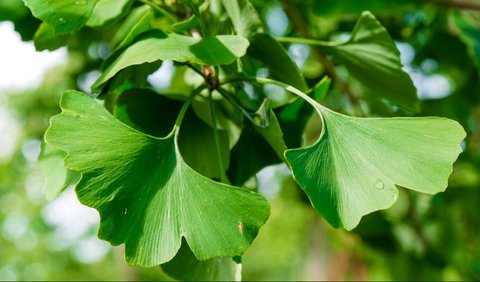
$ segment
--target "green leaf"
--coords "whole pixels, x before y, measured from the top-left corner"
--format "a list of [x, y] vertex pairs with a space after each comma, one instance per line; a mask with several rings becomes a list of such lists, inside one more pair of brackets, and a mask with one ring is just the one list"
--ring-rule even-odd
[[230, 35], [221, 35], [213, 37], [202, 38], [202, 39], [173, 34], [165, 38], [160, 38], [154, 37], [143, 39], [137, 42], [129, 47], [109, 65], [105, 69], [102, 74], [92, 87], [92, 89], [97, 90], [112, 77], [121, 70], [129, 66], [141, 64], [147, 62], [153, 62], [161, 60], [169, 60], [181, 62], [186, 62], [188, 61], [204, 65], [210, 65], [231, 64], [235, 59], [245, 55], [249, 42], [242, 37]]
[[284, 141], [283, 137], [283, 133], [280, 126], [279, 122], [273, 110], [270, 110], [268, 118], [269, 122], [268, 126], [264, 128], [257, 126], [254, 127], [257, 132], [268, 142], [279, 158], [283, 160], [284, 158], [284, 152], [287, 148]]
[[144, 5], [137, 8], [133, 9], [117, 30], [111, 41], [112, 45], [116, 46], [116, 50], [126, 46], [134, 41], [135, 38], [142, 33], [153, 28], [151, 22], [153, 18], [153, 12], [150, 6]]
[[200, 20], [199, 19], [196, 15], [193, 15], [187, 19], [176, 23], [171, 26], [172, 30], [177, 33], [183, 33], [188, 32], [192, 29], [196, 27], [200, 24]]
[[247, 38], [251, 38], [255, 34], [263, 31], [263, 25], [261, 20], [254, 6], [247, 0], [239, 0], [235, 1], [227, 0], [221, 0], [222, 3], [235, 29], [237, 35]]
[[[304, 99], [297, 99], [297, 100], [277, 110], [277, 115], [280, 126], [284, 135], [284, 139], [287, 147], [292, 148], [299, 147], [302, 142], [302, 137], [305, 127], [313, 112], [312, 108]], [[318, 103], [324, 97], [325, 97], [330, 87], [331, 79], [328, 77], [324, 77], [315, 87], [313, 93], [313, 97]]]
[[161, 266], [165, 273], [176, 279], [184, 281], [238, 281], [237, 277], [237, 270], [239, 266], [234, 262], [232, 258], [222, 257], [218, 257], [204, 261], [199, 261], [188, 247], [184, 240], [180, 249], [176, 256], [169, 262]]
[[207, 99], [195, 99], [192, 104], [192, 108], [197, 116], [208, 125], [213, 128], [216, 128], [228, 132], [229, 140], [229, 148], [232, 148], [237, 142], [239, 138], [241, 133], [241, 129], [237, 123], [233, 120], [231, 115], [232, 109], [227, 107], [232, 105], [230, 104], [223, 99], [219, 100], [215, 100], [215, 95], [214, 98], [214, 109], [217, 120], [215, 126], [212, 118], [210, 104]]
[[24, 0], [25, 5], [29, 7], [35, 17], [42, 20], [54, 28], [57, 33], [70, 33], [78, 30], [86, 24], [92, 12], [94, 7], [98, 0]]
[[48, 50], [55, 50], [67, 44], [67, 43], [71, 35], [65, 34], [56, 34], [54, 28], [47, 24], [48, 23], [43, 22], [40, 26], [36, 32], [34, 36], [34, 44], [37, 51]]
[[324, 0], [320, 1], [314, 1], [313, 6], [313, 13], [323, 16], [343, 16], [353, 14], [358, 14], [366, 10], [370, 10], [376, 13], [398, 13], [408, 9], [420, 2], [416, 0], [392, 0], [388, 1], [382, 0], [371, 0], [367, 1], [349, 0], [338, 1], [332, 0]]
[[279, 43], [269, 35], [265, 34], [257, 34], [251, 41], [251, 45], [248, 49], [248, 55], [264, 63], [268, 68], [273, 78], [277, 80], [293, 86], [302, 91], [306, 91], [308, 88], [307, 84], [299, 68], [280, 43]]
[[134, 0], [98, 0], [98, 2], [95, 6], [91, 15], [86, 24], [88, 26], [94, 27], [98, 27], [106, 25], [110, 23], [127, 12], [131, 6]]
[[14, 22], [19, 19], [20, 19], [25, 16], [29, 13], [29, 11], [21, 0], [4, 0], [0, 1], [0, 21], [4, 21], [9, 20]]
[[319, 48], [331, 55], [340, 63], [346, 66], [350, 75], [357, 79], [367, 88], [368, 94], [377, 97], [383, 97], [411, 111], [417, 112], [419, 109], [419, 101], [416, 95], [416, 89], [409, 75], [403, 71], [398, 51], [393, 41], [386, 30], [370, 12], [363, 12], [355, 27], [349, 39], [345, 43], [339, 44], [324, 44], [319, 42]]
[[[183, 122], [183, 124], [179, 134], [178, 145], [183, 158], [188, 165], [201, 174], [207, 177], [212, 178], [221, 179], [220, 168], [217, 158], [217, 150], [215, 144], [214, 133], [213, 128], [209, 126], [194, 114], [193, 111], [188, 111]], [[229, 147], [229, 137], [226, 130], [218, 130], [221, 156], [221, 158], [224, 170], [229, 167], [230, 152]]]
[[181, 102], [167, 98], [149, 89], [130, 89], [123, 92], [116, 100], [113, 110], [114, 116], [127, 125], [143, 133], [158, 137], [163, 137], [168, 135], [173, 127], [174, 126], [176, 117], [180, 111], [182, 104]]
[[101, 220], [98, 237], [109, 241], [114, 245], [125, 243], [126, 260], [129, 264], [147, 266], [159, 265], [172, 259], [178, 251], [183, 237], [199, 261], [219, 256], [232, 256], [241, 255], [257, 235], [259, 229], [265, 222], [269, 214], [269, 205], [265, 198], [244, 189], [215, 182], [202, 176], [189, 167], [182, 159], [177, 144], [178, 126], [174, 127], [173, 131], [166, 138], [157, 138], [137, 131], [118, 121], [97, 102], [81, 92], [67, 91], [61, 100], [62, 113], [53, 117], [45, 136], [45, 141], [68, 153], [64, 163], [67, 168], [80, 172], [82, 176], [76, 187], [76, 192], [80, 202], [99, 211]]
[[42, 149], [39, 158], [38, 162], [43, 174], [45, 178], [45, 186], [44, 190], [47, 200], [51, 200], [56, 197], [62, 192], [71, 184], [77, 181], [80, 176], [79, 174], [73, 171], [67, 169], [63, 164], [63, 160], [67, 154], [62, 151], [57, 149], [50, 145], [42, 142]]
[[342, 227], [351, 230], [358, 224], [362, 216], [377, 210], [389, 208], [396, 200], [398, 194], [397, 185], [420, 192], [431, 194], [446, 190], [448, 178], [452, 171], [452, 165], [461, 151], [459, 144], [465, 136], [463, 128], [455, 121], [437, 117], [415, 118], [353, 118], [331, 111], [312, 100], [309, 101], [323, 118], [323, 131], [317, 142], [310, 146], [286, 151], [285, 156], [291, 167], [295, 179], [306, 192], [315, 208], [335, 227]]
[[454, 14], [454, 18], [456, 26], [460, 32], [459, 37], [467, 46], [470, 54], [474, 60], [476, 65], [479, 70], [480, 68], [480, 19], [476, 18], [472, 15], [465, 13], [461, 13], [457, 12]]
[[227, 174], [232, 184], [237, 185], [243, 185], [247, 180], [266, 166], [282, 162], [281, 161], [281, 157], [280, 159], [270, 145], [254, 127], [251, 123], [247, 123], [242, 131], [239, 139], [233, 148], [231, 152], [230, 167]]

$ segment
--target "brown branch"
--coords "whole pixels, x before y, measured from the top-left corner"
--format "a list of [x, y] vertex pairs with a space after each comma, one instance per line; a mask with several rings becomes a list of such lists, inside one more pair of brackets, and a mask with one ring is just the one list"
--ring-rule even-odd
[[464, 10], [473, 10], [480, 11], [480, 2], [477, 2], [465, 0], [432, 0], [428, 1], [431, 2], [437, 5], [442, 6]]
[[[317, 56], [320, 62], [323, 66], [326, 72], [337, 84], [341, 91], [346, 94], [354, 112], [359, 115], [364, 116], [363, 112], [358, 99], [353, 93], [347, 83], [340, 77], [333, 64], [318, 47], [311, 46]], [[296, 9], [292, 6], [288, 0], [279, 0], [292, 23], [298, 32], [300, 36], [309, 39], [313, 39], [310, 34], [301, 16]]]

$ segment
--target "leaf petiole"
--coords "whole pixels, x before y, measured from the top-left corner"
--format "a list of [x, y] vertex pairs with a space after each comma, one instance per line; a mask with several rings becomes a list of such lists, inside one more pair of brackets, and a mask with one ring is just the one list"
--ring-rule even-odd
[[177, 132], [178, 135], [178, 129], [180, 126], [182, 122], [186, 112], [188, 108], [191, 104], [196, 96], [202, 92], [203, 90], [207, 88], [207, 84], [203, 84], [194, 89], [181, 108], [179, 113], [175, 122], [174, 128], [172, 132]]
[[213, 100], [212, 93], [213, 92], [209, 91], [209, 101], [210, 113], [213, 124], [213, 126], [214, 140], [216, 149], [219, 172], [221, 182], [225, 183], [230, 184], [230, 183], [227, 176], [226, 175], [222, 160], [222, 155], [220, 147], [220, 141], [217, 126], [217, 119], [215, 111], [215, 106]]

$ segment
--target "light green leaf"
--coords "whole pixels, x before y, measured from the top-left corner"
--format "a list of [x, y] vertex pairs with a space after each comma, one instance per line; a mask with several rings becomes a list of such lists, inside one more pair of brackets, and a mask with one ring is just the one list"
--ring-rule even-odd
[[386, 30], [370, 12], [363, 12], [355, 27], [349, 39], [345, 43], [339, 44], [324, 44], [320, 42], [319, 46], [322, 50], [331, 55], [340, 63], [346, 66], [350, 75], [358, 79], [367, 90], [367, 94], [377, 97], [385, 98], [411, 111], [417, 112], [419, 109], [419, 101], [416, 95], [416, 89], [409, 75], [403, 71], [399, 53], [393, 41]]
[[96, 27], [103, 26], [108, 24], [117, 18], [125, 14], [128, 10], [133, 2], [133, 0], [98, 0], [98, 2], [95, 6], [91, 15], [86, 24], [87, 26]]
[[64, 163], [67, 168], [80, 172], [82, 176], [76, 187], [76, 192], [80, 202], [99, 211], [101, 218], [99, 238], [110, 241], [114, 245], [125, 243], [126, 260], [129, 264], [147, 266], [159, 265], [172, 259], [178, 251], [183, 237], [199, 261], [219, 256], [232, 256], [241, 255], [257, 235], [259, 229], [265, 222], [269, 214], [269, 205], [265, 198], [248, 190], [215, 182], [200, 175], [192, 169], [183, 161], [176, 142], [178, 126], [166, 138], [157, 138], [137, 131], [118, 121], [97, 102], [81, 92], [67, 91], [61, 99], [62, 113], [53, 117], [45, 136], [45, 141], [68, 153]]
[[249, 42], [242, 37], [230, 35], [221, 35], [213, 37], [202, 38], [202, 39], [173, 34], [165, 38], [160, 38], [154, 37], [143, 39], [130, 46], [109, 65], [105, 69], [102, 74], [92, 87], [92, 89], [97, 90], [106, 82], [121, 70], [129, 66], [134, 65], [162, 60], [169, 60], [181, 62], [188, 61], [204, 65], [212, 65], [231, 64], [235, 59], [245, 55]]
[[139, 7], [132, 10], [117, 30], [111, 41], [112, 45], [116, 46], [116, 50], [117, 50], [133, 42], [136, 37], [142, 33], [153, 28], [151, 22], [153, 18], [153, 12], [150, 6], [144, 5]]
[[247, 38], [251, 38], [255, 33], [263, 32], [263, 27], [262, 22], [254, 6], [247, 0], [239, 0], [235, 1], [227, 0], [221, 0], [222, 3], [235, 29], [237, 35]]
[[222, 257], [218, 257], [204, 261], [199, 261], [188, 247], [184, 240], [180, 249], [176, 256], [169, 262], [161, 266], [165, 273], [176, 279], [184, 281], [236, 281], [237, 272], [240, 266], [237, 265], [232, 258]]
[[54, 28], [57, 33], [70, 33], [78, 30], [86, 24], [92, 12], [94, 7], [98, 0], [23, 0], [30, 9], [35, 17], [42, 20]]
[[306, 192], [315, 208], [335, 227], [343, 227], [349, 230], [354, 228], [359, 222], [362, 216], [377, 210], [389, 208], [396, 200], [398, 194], [397, 185], [420, 192], [432, 194], [446, 190], [448, 178], [452, 171], [452, 165], [461, 151], [459, 144], [465, 136], [463, 128], [455, 121], [437, 117], [415, 118], [353, 118], [331, 111], [312, 100], [308, 100], [323, 118], [323, 131], [318, 141], [309, 147], [286, 150], [285, 156], [291, 167], [295, 179]]
[[73, 171], [67, 169], [63, 164], [63, 160], [67, 154], [62, 151], [57, 149], [50, 145], [42, 142], [42, 149], [39, 158], [38, 162], [43, 174], [45, 178], [45, 186], [44, 190], [47, 200], [51, 200], [56, 197], [62, 192], [71, 184], [77, 181], [80, 176], [79, 174]]

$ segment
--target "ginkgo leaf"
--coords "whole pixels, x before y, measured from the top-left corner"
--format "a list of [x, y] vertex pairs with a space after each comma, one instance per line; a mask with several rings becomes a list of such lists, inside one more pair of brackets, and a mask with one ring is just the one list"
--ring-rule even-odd
[[239, 0], [235, 1], [227, 0], [222, 0], [221, 2], [225, 9], [228, 15], [237, 34], [243, 37], [250, 39], [254, 34], [259, 32], [263, 32], [263, 25], [259, 15], [254, 7], [249, 0]]
[[94, 7], [98, 0], [23, 0], [30, 9], [34, 16], [42, 20], [54, 28], [57, 33], [68, 33], [73, 32], [83, 27], [88, 20], [92, 12]]
[[98, 2], [95, 6], [86, 24], [88, 26], [97, 27], [106, 25], [110, 23], [117, 18], [125, 14], [133, 3], [133, 0], [98, 0]]
[[183, 281], [238, 281], [237, 276], [240, 268], [236, 262], [232, 258], [226, 257], [217, 257], [204, 261], [199, 261], [188, 247], [184, 241], [183, 241], [180, 249], [176, 256], [170, 261], [165, 264], [161, 265], [163, 271], [173, 278]]
[[161, 60], [169, 60], [181, 62], [188, 61], [204, 65], [214, 65], [231, 64], [235, 59], [244, 56], [250, 43], [243, 37], [231, 35], [220, 35], [213, 37], [197, 38], [173, 34], [164, 38], [150, 37], [140, 40], [129, 47], [122, 53], [109, 65], [106, 68], [91, 89], [98, 89], [106, 82], [121, 70], [129, 66], [142, 64], [148, 62], [153, 62]]
[[164, 263], [172, 259], [178, 251], [183, 237], [199, 261], [219, 256], [231, 257], [241, 255], [251, 243], [269, 215], [269, 205], [264, 197], [244, 189], [216, 182], [202, 176], [189, 167], [182, 159], [176, 142], [178, 127], [174, 127], [173, 131], [165, 138], [157, 138], [137, 131], [118, 121], [97, 102], [81, 92], [67, 91], [61, 99], [62, 113], [53, 117], [45, 136], [46, 142], [66, 152], [67, 156], [64, 161], [65, 167], [83, 174], [75, 189], [80, 202], [99, 211], [101, 220], [98, 237], [109, 241], [114, 245], [125, 243], [126, 261], [133, 265], [152, 266]]
[[323, 118], [323, 128], [320, 138], [313, 145], [303, 148], [287, 150], [285, 156], [292, 169], [294, 177], [310, 198], [312, 204], [326, 219], [333, 227], [343, 227], [349, 230], [354, 228], [359, 222], [362, 216], [377, 210], [389, 208], [396, 200], [398, 194], [397, 185], [420, 192], [432, 194], [446, 190], [448, 178], [452, 171], [452, 165], [461, 151], [460, 142], [466, 136], [463, 128], [455, 121], [444, 118], [433, 117], [417, 118], [353, 118], [332, 111], [311, 100], [307, 100]]
[[39, 27], [35, 33], [34, 38], [34, 44], [37, 51], [48, 50], [52, 51], [57, 49], [67, 44], [70, 37], [70, 34], [57, 34], [54, 29], [54, 28], [44, 22]]
[[47, 200], [51, 200], [60, 194], [71, 184], [77, 181], [80, 176], [79, 174], [73, 171], [67, 169], [63, 164], [63, 160], [66, 155], [66, 153], [51, 146], [50, 144], [42, 143], [41, 153], [40, 153], [38, 162], [41, 169], [45, 177], [45, 185], [44, 192]]
[[363, 13], [354, 28], [350, 37], [346, 42], [339, 44], [326, 44], [318, 41], [319, 46], [322, 50], [331, 55], [340, 63], [345, 65], [351, 75], [360, 81], [365, 88], [368, 89], [367, 94], [377, 97], [383, 97], [411, 111], [418, 111], [419, 107], [419, 101], [416, 95], [416, 89], [410, 77], [406, 72], [402, 70], [402, 64], [400, 60], [400, 54], [396, 47], [394, 42], [386, 30], [374, 16], [369, 11]]

